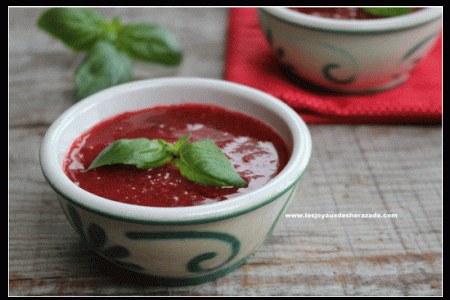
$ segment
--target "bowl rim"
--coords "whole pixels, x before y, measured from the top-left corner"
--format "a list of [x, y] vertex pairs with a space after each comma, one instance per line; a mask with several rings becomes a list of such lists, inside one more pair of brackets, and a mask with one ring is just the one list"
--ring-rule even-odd
[[444, 10], [440, 7], [424, 7], [424, 9], [413, 12], [400, 16], [387, 18], [364, 20], [349, 20], [326, 18], [310, 15], [295, 11], [286, 7], [260, 7], [259, 11], [270, 15], [281, 21], [298, 27], [302, 27], [314, 30], [338, 33], [369, 34], [385, 33], [385, 32], [405, 30], [426, 24], [441, 18]]
[[[100, 215], [125, 222], [150, 225], [175, 225], [202, 224], [232, 218], [254, 210], [270, 203], [289, 191], [296, 185], [308, 167], [311, 156], [311, 136], [305, 123], [295, 111], [282, 101], [266, 93], [247, 86], [222, 80], [190, 77], [169, 77], [154, 79], [138, 80], [109, 88], [87, 97], [73, 105], [64, 112], [51, 124], [42, 141], [39, 153], [39, 158], [42, 171], [47, 181], [56, 192], [76, 206]], [[256, 102], [282, 118], [292, 134], [293, 146], [291, 157], [283, 170], [275, 177], [263, 186], [253, 191], [221, 202], [189, 207], [148, 207], [122, 203], [106, 199], [87, 192], [74, 184], [65, 174], [57, 156], [58, 148], [55, 144], [56, 140], [61, 137], [70, 125], [70, 121], [92, 108], [97, 104], [110, 98], [138, 90], [164, 86], [179, 86], [187, 85], [202, 88], [210, 88], [245, 97], [251, 102]], [[126, 111], [120, 109], [116, 115]]]

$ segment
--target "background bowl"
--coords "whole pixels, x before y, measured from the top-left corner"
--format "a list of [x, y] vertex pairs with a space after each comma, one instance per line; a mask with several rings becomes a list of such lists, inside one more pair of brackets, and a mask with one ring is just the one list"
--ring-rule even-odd
[[414, 67], [430, 51], [441, 31], [443, 10], [439, 8], [427, 8], [398, 17], [366, 20], [343, 20], [319, 17], [301, 13], [288, 8], [273, 7], [258, 9], [260, 25], [270, 45], [280, 62], [284, 65], [294, 74], [307, 81], [334, 91], [349, 92], [372, 92], [392, 88], [405, 81]]
[[[75, 104], [60, 116], [49, 128], [42, 142], [40, 153], [41, 168], [47, 180], [56, 192], [63, 209], [75, 230], [102, 256], [120, 266], [153, 276], [155, 283], [163, 285], [189, 285], [208, 281], [224, 275], [240, 266], [263, 242], [273, 229], [277, 221], [291, 200], [299, 181], [306, 169], [311, 155], [311, 138], [305, 123], [290, 107], [272, 96], [254, 89], [226, 81], [194, 78], [168, 78], [137, 81], [113, 87], [93, 95]], [[146, 207], [115, 202], [92, 194], [76, 186], [63, 172], [62, 162], [73, 140], [101, 121], [127, 111], [133, 111], [160, 105], [168, 105], [187, 102], [213, 104], [254, 116], [268, 124], [284, 138], [292, 155], [285, 168], [274, 178], [261, 188], [238, 197], [216, 203], [190, 207]]]

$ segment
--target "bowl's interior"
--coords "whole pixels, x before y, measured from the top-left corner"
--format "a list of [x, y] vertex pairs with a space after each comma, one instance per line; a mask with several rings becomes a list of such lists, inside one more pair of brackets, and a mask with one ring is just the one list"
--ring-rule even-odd
[[[269, 95], [253, 89], [224, 81], [189, 78], [176, 78], [139, 81], [121, 85], [103, 91], [85, 99], [71, 107], [52, 124], [43, 141], [41, 149], [41, 163], [44, 174], [52, 186], [61, 194], [75, 202], [92, 210], [119, 216], [123, 218], [142, 219], [180, 219], [213, 218], [237, 210], [245, 210], [260, 203], [285, 189], [298, 179], [305, 170], [310, 158], [311, 146], [309, 133], [304, 123], [297, 114], [285, 104]], [[137, 110], [162, 105], [169, 105], [179, 103], [200, 103], [217, 105], [253, 116], [263, 121], [277, 131], [285, 141], [291, 154], [291, 159], [281, 173], [260, 189], [241, 196], [217, 203], [191, 207], [166, 208], [143, 207], [107, 200], [89, 193], [76, 186], [63, 172], [62, 162], [74, 139], [101, 121], [123, 112]], [[178, 216], [174, 216], [174, 210], [180, 211]]]

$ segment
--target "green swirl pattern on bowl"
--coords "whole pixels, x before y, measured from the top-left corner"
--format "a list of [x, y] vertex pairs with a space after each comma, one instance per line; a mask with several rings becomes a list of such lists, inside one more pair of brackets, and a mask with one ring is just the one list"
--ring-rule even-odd
[[[189, 260], [185, 267], [189, 272], [200, 274], [207, 273], [217, 270], [219, 271], [191, 278], [176, 278], [152, 277], [153, 284], [173, 286], [199, 284], [222, 276], [236, 269], [247, 260], [248, 256], [223, 269], [220, 269], [230, 262], [239, 252], [241, 244], [237, 238], [229, 234], [216, 232], [198, 231], [183, 231], [169, 232], [165, 231], [159, 232], [129, 231], [124, 235], [131, 240], [146, 240], [197, 239], [212, 239], [229, 244], [231, 248], [231, 252], [226, 260], [219, 265], [212, 268], [205, 269], [201, 267], [201, 262], [214, 258], [218, 254], [215, 252], [208, 252], [199, 255]], [[86, 243], [88, 243], [93, 250], [106, 259], [119, 266], [130, 270], [140, 272], [145, 271], [145, 268], [137, 264], [121, 261], [131, 256], [130, 252], [125, 245], [117, 245], [106, 247], [108, 239], [106, 232], [102, 227], [94, 223], [90, 223], [85, 232], [81, 217], [76, 208], [68, 203], [66, 213], [73, 227]]]
[[[216, 246], [224, 245], [218, 249], [210, 249], [206, 251], [200, 247], [202, 253], [195, 255], [191, 258], [186, 260], [183, 267], [193, 277], [161, 277], [149, 275], [153, 283], [165, 286], [178, 286], [198, 284], [221, 277], [236, 269], [246, 261], [251, 254], [241, 254], [242, 244], [238, 237], [228, 233], [214, 231], [196, 230], [188, 230], [160, 231], [132, 230], [125, 230], [123, 234], [126, 240], [134, 242], [168, 242], [176, 240], [181, 241], [191, 240], [199, 244], [203, 241], [213, 241]], [[106, 259], [118, 266], [141, 273], [149, 273], [149, 270], [135, 262], [132, 263], [127, 261], [135, 259], [133, 256], [133, 246], [126, 243], [116, 244], [108, 235], [107, 230], [89, 218], [82, 218], [78, 208], [64, 198], [58, 197], [66, 215], [74, 229], [89, 246], [93, 250]], [[283, 200], [282, 207], [265, 236], [266, 238], [271, 234], [279, 219], [292, 199], [297, 186], [293, 185], [287, 191], [287, 198]], [[220, 262], [215, 261], [213, 267], [205, 267], [203, 263], [212, 260], [217, 257], [219, 258]], [[238, 255], [245, 256], [242, 258], [234, 261]], [[230, 251], [226, 253], [220, 253], [225, 251]], [[286, 194], [283, 193], [280, 197]]]
[[69, 204], [67, 207], [67, 216], [72, 225], [77, 232], [82, 238], [86, 242], [92, 247], [92, 249], [110, 261], [122, 267], [136, 271], [141, 271], [145, 269], [136, 264], [119, 261], [122, 259], [124, 259], [130, 256], [130, 251], [126, 247], [119, 245], [109, 247], [105, 248], [107, 241], [107, 235], [105, 230], [100, 226], [92, 222], [87, 228], [86, 233], [85, 231], [79, 214], [73, 206]]
[[[343, 85], [352, 83], [357, 79], [359, 67], [354, 57], [345, 50], [328, 43], [316, 42], [311, 39], [302, 38], [304, 39], [298, 39], [293, 43], [293, 47], [300, 48], [304, 54], [306, 54], [314, 59], [303, 58], [304, 61], [313, 61], [318, 60], [322, 62], [320, 66], [316, 66], [305, 64], [304, 69], [311, 69], [318, 67], [323, 78], [334, 84]], [[280, 61], [287, 65], [290, 71], [301, 74], [302, 72], [299, 68], [294, 66], [294, 64], [286, 62], [284, 59], [288, 51], [283, 47], [274, 45], [273, 40], [273, 35], [272, 30], [269, 28], [264, 31], [267, 39], [270, 45]], [[296, 58], [291, 57], [288, 61]]]
[[[207, 252], [199, 255], [191, 259], [185, 266], [186, 270], [192, 273], [201, 273], [213, 271], [222, 267], [231, 261], [239, 252], [241, 245], [240, 241], [235, 237], [226, 233], [202, 231], [176, 231], [172, 232], [166, 231], [157, 232], [135, 231], [126, 231], [125, 236], [131, 240], [148, 240], [152, 241], [161, 240], [171, 240], [176, 239], [180, 240], [187, 239], [211, 239], [228, 244], [231, 248], [231, 252], [227, 259], [220, 264], [214, 267], [205, 269], [200, 266], [201, 262], [211, 259], [217, 256], [217, 252]], [[122, 262], [121, 259], [125, 259], [130, 256], [130, 252], [124, 245], [118, 245], [106, 247], [107, 239], [106, 231], [100, 226], [94, 223], [88, 224], [86, 233], [79, 214], [71, 204], [67, 205], [68, 217], [78, 234], [99, 254], [119, 266], [136, 271], [144, 271], [145, 269], [137, 264]]]
[[[322, 65], [320, 69], [323, 78], [333, 84], [344, 85], [354, 82], [358, 77], [358, 65], [354, 57], [345, 50], [326, 43], [318, 43], [304, 39], [296, 42], [296, 46], [302, 48], [315, 58], [323, 61]], [[409, 64], [413, 66], [419, 62], [424, 57], [420, 55], [416, 58], [414, 54], [419, 53], [422, 48], [427, 48], [427, 45], [434, 43], [434, 40], [440, 32], [435, 32], [424, 39], [418, 42], [408, 50], [407, 50], [398, 63], [398, 70]], [[274, 46], [273, 39], [273, 33], [269, 27], [265, 32], [266, 37], [275, 54], [276, 54], [279, 60], [283, 62], [283, 58], [287, 55], [287, 51], [284, 47]], [[291, 72], [299, 73], [299, 70], [292, 63], [284, 62]], [[400, 75], [394, 72], [391, 78], [398, 78]], [[316, 48], [310, 50], [311, 45]], [[343, 77], [340, 73], [347, 73]], [[318, 55], [322, 56], [320, 59]]]

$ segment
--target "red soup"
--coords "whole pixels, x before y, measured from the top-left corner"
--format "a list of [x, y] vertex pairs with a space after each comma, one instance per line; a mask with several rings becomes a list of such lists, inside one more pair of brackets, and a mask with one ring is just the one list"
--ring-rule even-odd
[[[102, 122], [94, 127], [74, 141], [64, 161], [64, 170], [68, 177], [81, 188], [99, 196], [120, 202], [144, 206], [163, 207], [191, 206], [218, 202], [254, 190], [268, 182], [284, 168], [289, 158], [289, 152], [283, 139], [272, 129], [261, 121], [241, 113], [210, 105], [184, 104], [182, 105], [164, 106], [133, 112], [128, 112]], [[192, 133], [187, 142], [199, 141], [207, 138], [213, 140], [229, 159], [239, 174], [249, 184], [244, 187], [220, 187], [193, 182], [181, 175], [179, 170], [170, 163], [151, 169], [140, 169], [130, 165], [118, 164], [100, 167], [86, 171], [88, 167], [101, 151], [116, 140], [137, 138], [160, 139], [173, 143], [188, 133]]]
[[[367, 12], [362, 8], [354, 7], [296, 7], [290, 9], [303, 13], [311, 15], [320, 17], [338, 19], [359, 20], [374, 19], [385, 18], [388, 16], [377, 15], [371, 14]], [[419, 10], [421, 8], [413, 8], [411, 12]]]

